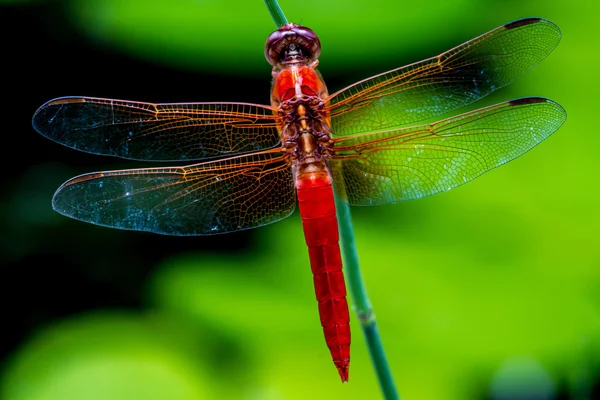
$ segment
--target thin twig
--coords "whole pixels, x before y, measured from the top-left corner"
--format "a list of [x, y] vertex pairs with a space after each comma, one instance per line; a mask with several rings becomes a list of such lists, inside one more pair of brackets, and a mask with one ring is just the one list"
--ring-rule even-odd
[[338, 194], [334, 192], [336, 207], [345, 274], [355, 311], [359, 319], [375, 371], [382, 391], [386, 400], [398, 400], [399, 398], [379, 333], [374, 312], [366, 290], [360, 269], [352, 222], [348, 204], [340, 199]]
[[274, 21], [277, 28], [279, 28], [288, 23], [287, 18], [286, 18], [277, 1], [278, 0], [265, 0], [265, 4], [268, 9], [270, 14]]

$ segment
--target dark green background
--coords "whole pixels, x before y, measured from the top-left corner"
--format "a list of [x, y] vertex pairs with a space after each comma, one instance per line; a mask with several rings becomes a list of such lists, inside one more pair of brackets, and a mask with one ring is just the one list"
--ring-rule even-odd
[[[350, 383], [341, 384], [323, 340], [299, 215], [263, 228], [225, 236], [184, 238], [111, 230], [73, 221], [52, 211], [50, 200], [55, 189], [69, 177], [91, 171], [148, 165], [76, 152], [43, 138], [32, 129], [30, 120], [37, 107], [52, 98], [71, 94], [157, 102], [220, 101], [267, 103], [271, 71], [263, 56], [264, 40], [276, 28], [261, 1], [72, 1], [0, 1], [2, 146], [3, 156], [1, 269], [0, 284], [3, 341], [0, 395], [9, 400], [298, 399], [377, 399], [380, 394], [358, 323], [354, 317]], [[288, 19], [313, 28], [323, 44], [320, 68], [331, 92], [376, 73], [435, 55], [500, 25], [522, 17], [539, 16], [555, 22], [563, 31], [562, 43], [541, 65], [513, 84], [478, 103], [477, 107], [524, 96], [548, 96], [568, 110], [567, 124], [545, 142], [522, 157], [460, 188], [421, 200], [388, 206], [352, 209], [362, 269], [397, 386], [403, 398], [422, 400], [516, 398], [499, 397], [499, 393], [536, 393], [539, 399], [587, 399], [599, 394], [600, 295], [599, 190], [598, 74], [600, 62], [597, 1], [357, 1], [280, 1]]]

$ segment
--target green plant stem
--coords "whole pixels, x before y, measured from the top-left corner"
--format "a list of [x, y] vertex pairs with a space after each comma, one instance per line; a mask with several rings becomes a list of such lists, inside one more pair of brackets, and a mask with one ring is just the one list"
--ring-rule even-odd
[[360, 322], [367, 344], [370, 356], [382, 391], [386, 400], [398, 400], [399, 397], [383, 347], [379, 333], [374, 312], [367, 294], [360, 270], [359, 263], [350, 211], [348, 204], [341, 200], [336, 192], [334, 192], [337, 214], [345, 273], [355, 310]]
[[284, 14], [276, 0], [265, 0], [265, 4], [270, 14], [274, 21], [277, 28], [279, 28], [288, 23], [287, 19]]

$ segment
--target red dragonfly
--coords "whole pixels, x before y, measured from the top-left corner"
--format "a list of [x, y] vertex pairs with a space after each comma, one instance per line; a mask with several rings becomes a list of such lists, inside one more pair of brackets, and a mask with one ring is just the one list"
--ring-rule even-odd
[[136, 160], [161, 161], [195, 161], [189, 165], [89, 173], [68, 180], [54, 193], [53, 208], [66, 216], [102, 226], [172, 235], [214, 235], [258, 227], [289, 217], [298, 203], [310, 260], [324, 337], [343, 382], [348, 380], [350, 353], [349, 315], [340, 252], [333, 189], [352, 206], [388, 204], [427, 196], [454, 188], [525, 153], [558, 129], [567, 117], [563, 108], [549, 99], [534, 97], [512, 100], [430, 123], [425, 121], [471, 103], [504, 86], [538, 64], [557, 46], [561, 35], [557, 26], [541, 18], [527, 18], [508, 23], [435, 57], [368, 78], [329, 95], [317, 68], [321, 42], [311, 29], [287, 23], [269, 36], [264, 53], [272, 67], [271, 105], [226, 102], [161, 104], [86, 97], [62, 97], [43, 104], [33, 116], [33, 125], [39, 133], [62, 144], [81, 151]]

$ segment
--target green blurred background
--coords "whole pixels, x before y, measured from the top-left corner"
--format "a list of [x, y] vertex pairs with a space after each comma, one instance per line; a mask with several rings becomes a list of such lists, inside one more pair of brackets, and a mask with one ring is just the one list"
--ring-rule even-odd
[[[47, 140], [33, 130], [30, 120], [37, 107], [55, 96], [82, 95], [159, 102], [220, 101], [267, 103], [271, 71], [263, 56], [264, 41], [275, 27], [262, 1], [139, 0], [0, 1], [3, 159], [1, 269], [2, 355], [0, 397], [11, 400], [296, 399], [376, 399], [381, 397], [359, 325], [352, 319], [353, 338], [350, 382], [341, 385], [322, 336], [299, 215], [260, 229], [216, 237], [181, 238], [106, 229], [71, 220], [51, 211], [51, 195], [63, 181], [78, 174], [105, 169], [140, 167], [144, 164], [79, 153]], [[600, 137], [597, 126], [599, 53], [598, 2], [550, 0], [362, 1], [280, 0], [288, 19], [311, 27], [319, 34], [323, 47], [320, 67], [331, 92], [370, 75], [432, 56], [505, 23], [522, 17], [539, 16], [555, 22], [563, 31], [562, 43], [543, 63], [515, 83], [477, 103], [476, 107], [523, 96], [547, 96], [567, 109], [568, 121], [557, 133], [526, 155], [456, 190], [419, 200], [395, 205], [352, 209], [362, 269], [397, 386], [403, 399], [600, 399], [600, 300], [599, 197]]]

